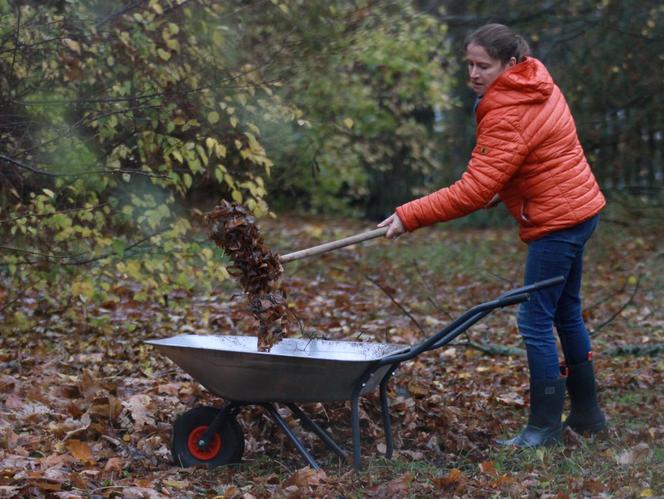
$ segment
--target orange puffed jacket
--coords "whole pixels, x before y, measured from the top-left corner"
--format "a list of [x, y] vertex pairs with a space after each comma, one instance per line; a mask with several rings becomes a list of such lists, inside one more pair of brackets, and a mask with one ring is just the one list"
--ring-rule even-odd
[[519, 225], [521, 240], [529, 242], [552, 232], [577, 225], [598, 213], [606, 203], [588, 164], [578, 138], [574, 121], [565, 99], [544, 65], [537, 59], [528, 56], [526, 60], [509, 68], [494, 81], [481, 100], [476, 110], [477, 126], [476, 143], [466, 170], [460, 179], [452, 185], [398, 207], [396, 211], [406, 230], [410, 231], [439, 222], [458, 218], [485, 207], [497, 192]]

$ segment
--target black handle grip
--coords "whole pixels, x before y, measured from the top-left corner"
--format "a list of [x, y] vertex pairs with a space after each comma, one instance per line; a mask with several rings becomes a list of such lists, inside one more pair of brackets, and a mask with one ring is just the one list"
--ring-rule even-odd
[[513, 295], [509, 295], [498, 299], [498, 307], [504, 307], [509, 306], [528, 301], [530, 297], [530, 293], [524, 292], [526, 293], [521, 293]]
[[546, 288], [551, 287], [563, 283], [565, 280], [564, 276], [561, 275], [556, 277], [536, 282], [529, 286], [527, 285], [528, 291], [535, 291]]

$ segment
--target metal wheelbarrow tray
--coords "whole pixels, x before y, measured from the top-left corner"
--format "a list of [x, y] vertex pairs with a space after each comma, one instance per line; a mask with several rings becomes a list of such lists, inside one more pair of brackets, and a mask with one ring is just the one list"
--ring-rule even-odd
[[527, 301], [534, 291], [563, 283], [561, 276], [506, 292], [496, 299], [471, 308], [436, 334], [412, 347], [392, 344], [301, 339], [286, 339], [274, 345], [270, 352], [257, 352], [257, 338], [246, 336], [219, 336], [181, 335], [170, 338], [146, 341], [156, 347], [211, 392], [227, 401], [223, 408], [197, 407], [179, 416], [174, 424], [171, 449], [175, 462], [183, 466], [202, 464], [213, 466], [239, 462], [243, 453], [244, 441], [242, 430], [236, 420], [237, 411], [244, 405], [260, 405], [285, 433], [311, 467], [318, 470], [319, 464], [277, 411], [276, 404], [285, 404], [307, 429], [311, 430], [334, 452], [343, 459], [348, 459], [347, 453], [330, 434], [307, 416], [295, 403], [302, 402], [350, 401], [353, 442], [353, 465], [359, 470], [361, 463], [359, 413], [359, 398], [379, 387], [387, 458], [392, 457], [393, 445], [386, 383], [399, 365], [423, 353], [446, 345], [495, 309]]

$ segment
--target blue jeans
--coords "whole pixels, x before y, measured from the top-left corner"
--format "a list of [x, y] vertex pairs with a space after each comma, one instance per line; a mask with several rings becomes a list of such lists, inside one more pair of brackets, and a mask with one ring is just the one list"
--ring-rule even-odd
[[599, 214], [571, 228], [562, 230], [549, 234], [529, 243], [525, 274], [525, 285], [561, 275], [565, 277], [565, 281], [560, 285], [542, 290], [533, 294], [530, 300], [521, 305], [518, 315], [518, 326], [526, 347], [531, 379], [558, 379], [560, 375], [558, 351], [553, 333], [553, 325], [557, 330], [565, 360], [568, 366], [586, 361], [591, 348], [589, 335], [583, 320], [580, 293], [582, 274], [582, 263], [584, 246], [599, 223]]

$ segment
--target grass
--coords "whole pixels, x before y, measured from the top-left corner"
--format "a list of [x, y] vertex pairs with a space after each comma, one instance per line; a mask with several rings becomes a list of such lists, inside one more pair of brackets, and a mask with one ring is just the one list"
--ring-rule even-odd
[[[417, 490], [446, 495], [499, 496], [537, 495], [637, 497], [660, 494], [664, 489], [662, 477], [664, 448], [656, 442], [663, 434], [664, 418], [652, 402], [663, 389], [656, 383], [650, 387], [628, 387], [628, 378], [618, 373], [649, 373], [653, 377], [662, 376], [655, 357], [645, 357], [640, 364], [632, 357], [603, 359], [603, 366], [612, 381], [611, 386], [602, 390], [603, 403], [609, 413], [612, 430], [603, 438], [582, 438], [566, 432], [564, 445], [541, 449], [514, 450], [490, 447], [481, 458], [461, 453], [447, 453], [438, 459], [426, 453], [423, 459], [413, 460], [402, 454], [390, 461], [365, 455], [366, 466], [356, 492], [358, 498], [369, 484], [397, 480], [405, 474], [410, 474]], [[464, 309], [474, 287], [505, 287], [503, 280], [519, 283], [525, 254], [525, 246], [517, 242], [515, 230], [455, 231], [437, 227], [412, 234], [394, 244], [381, 244], [380, 249], [370, 245], [354, 249], [356, 263], [366, 272], [382, 275], [396, 288], [395, 296], [414, 313], [441, 315], [425, 301], [430, 298], [456, 309]], [[634, 312], [650, 308], [661, 318], [661, 309], [657, 312], [658, 295], [655, 284], [662, 281], [662, 273], [652, 266], [640, 269], [639, 261], [649, 261], [657, 246], [655, 233], [634, 233], [635, 227], [627, 229], [606, 222], [588, 247], [585, 293], [588, 304], [598, 302], [590, 321], [601, 322], [616, 311], [633, 290], [633, 285], [621, 293], [620, 287], [639, 271], [643, 273], [640, 292], [635, 295], [625, 314], [619, 315], [594, 340], [600, 351], [618, 342], [638, 343], [644, 327], [633, 317], [641, 317]], [[619, 464], [619, 458], [645, 442], [650, 450], [630, 464]], [[297, 271], [320, 276], [328, 271], [322, 262], [311, 261]], [[504, 315], [501, 327], [490, 329], [499, 333], [494, 341], [505, 342], [509, 329], [504, 327]], [[463, 478], [456, 482], [446, 483], [445, 478], [455, 469], [460, 470]], [[449, 291], [463, 286], [457, 299]], [[527, 417], [527, 409], [521, 409], [523, 423]], [[398, 269], [396, 273], [385, 274], [386, 269]]]
[[[515, 434], [527, 420], [527, 408], [500, 399], [526, 398], [527, 372], [524, 358], [513, 353], [490, 356], [456, 342], [452, 356], [433, 351], [401, 366], [391, 384], [392, 419], [397, 446], [395, 458], [387, 461], [377, 449], [384, 436], [371, 425], [381, 424], [375, 399], [362, 406], [372, 422], [363, 420], [363, 471], [356, 473], [317, 442], [312, 451], [328, 474], [324, 479], [301, 471], [305, 461], [259, 409], [243, 409], [241, 416], [248, 449], [242, 464], [215, 470], [174, 468], [166, 457], [136, 443], [144, 440], [166, 445], [170, 421], [184, 407], [220, 402], [140, 343], [142, 338], [190, 330], [218, 333], [230, 328], [241, 334], [256, 334], [254, 327], [230, 301], [240, 290], [233, 281], [223, 284], [213, 297], [186, 296], [172, 301], [170, 310], [153, 304], [108, 326], [105, 316], [76, 317], [77, 332], [72, 332], [66, 316], [48, 326], [62, 328], [57, 336], [25, 334], [5, 339], [4, 353], [20, 349], [30, 362], [30, 352], [40, 352], [50, 360], [45, 364], [25, 364], [29, 374], [7, 361], [5, 371], [29, 386], [39, 378], [44, 386], [53, 386], [55, 417], [67, 410], [57, 388], [70, 395], [82, 369], [97, 370], [112, 383], [114, 396], [126, 404], [129, 395], [145, 395], [160, 426], [136, 431], [124, 416], [104, 429], [116, 441], [126, 434], [133, 438], [124, 445], [128, 476], [113, 476], [108, 483], [122, 487], [150, 480], [160, 480], [167, 492], [176, 497], [228, 496], [287, 497], [289, 484], [300, 483], [300, 496], [343, 497], [520, 497], [524, 496], [597, 497], [636, 497], [661, 494], [664, 489], [664, 378], [662, 356], [603, 356], [611, 346], [662, 340], [661, 271], [652, 261], [662, 238], [657, 231], [640, 232], [613, 227], [598, 234], [588, 251], [585, 293], [587, 302], [596, 304], [587, 318], [592, 327], [616, 315], [594, 340], [601, 375], [600, 394], [612, 428], [605, 438], [582, 438], [566, 432], [563, 445], [540, 449], [513, 450], [491, 445], [495, 438]], [[381, 282], [390, 295], [432, 332], [469, 307], [520, 283], [526, 247], [516, 241], [516, 230], [452, 230], [444, 226], [416, 232], [395, 242], [377, 241], [288, 265], [283, 278], [308, 330], [319, 331], [331, 339], [369, 338], [404, 343], [419, 341], [423, 337], [403, 311], [366, 276]], [[366, 229], [365, 223], [329, 220], [305, 236], [300, 221], [282, 217], [266, 226], [267, 242], [277, 248], [298, 248], [331, 239], [342, 230], [345, 235]], [[514, 324], [514, 309], [505, 309], [486, 318], [467, 333], [471, 341], [522, 346]], [[326, 404], [324, 412], [312, 409], [312, 416], [329, 423], [342, 445], [350, 445], [349, 410], [343, 403]], [[33, 414], [29, 425], [43, 442], [58, 440], [68, 427], [53, 435], [48, 415]], [[119, 452], [110, 442], [90, 435], [90, 443], [113, 457]], [[172, 479], [191, 482], [191, 490], [169, 489]], [[623, 284], [642, 271], [638, 289]], [[54, 451], [45, 445], [33, 452], [49, 457]], [[56, 366], [68, 376], [57, 378], [48, 373]], [[423, 393], [415, 393], [408, 384], [414, 379]], [[18, 414], [18, 432], [23, 432], [23, 417]], [[103, 363], [85, 354], [103, 355]]]

